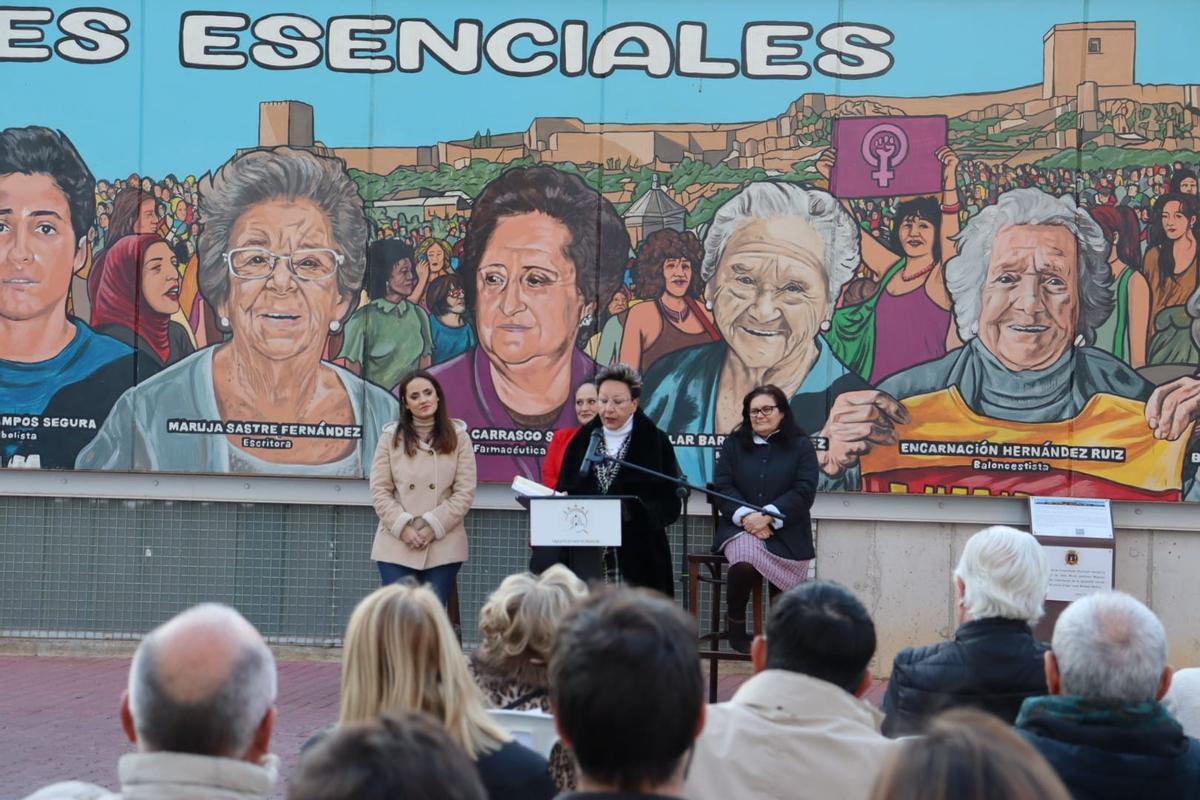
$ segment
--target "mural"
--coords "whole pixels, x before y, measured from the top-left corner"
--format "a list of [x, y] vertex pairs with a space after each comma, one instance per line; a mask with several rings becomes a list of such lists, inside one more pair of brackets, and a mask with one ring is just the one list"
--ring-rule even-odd
[[[646, 376], [641, 406], [671, 437], [688, 478], [709, 481], [720, 440], [740, 422], [741, 396], [761, 382], [780, 385], [818, 449], [824, 490], [987, 496], [1053, 494], [1167, 501], [1198, 500], [1200, 384], [1200, 195], [1200, 75], [1171, 43], [1179, 13], [1139, 8], [1131, 21], [1079, 20], [1077, 5], [1048, 3], [1014, 21], [997, 2], [915, 23], [889, 3], [861, 3], [862, 21], [844, 21], [835, 2], [805, 8], [806, 21], [782, 22], [770, 3], [692, 9], [701, 22], [614, 1], [603, 19], [507, 19], [483, 4], [456, 20], [337, 16], [354, 4], [328, 4], [327, 20], [277, 11], [255, 19], [168, 3], [107, 8], [6, 8], [0, 15], [0, 58], [19, 88], [0, 113], [0, 463], [2, 467], [362, 477], [381, 428], [398, 413], [394, 388], [409, 369], [432, 368], [475, 442], [481, 480], [537, 479], [553, 432], [574, 427], [574, 392], [603, 364], [629, 362]], [[948, 34], [967, 12], [1005, 27], [1004, 41], [968, 43]], [[101, 99], [116, 81], [148, 97], [142, 118]], [[976, 68], [949, 76], [927, 59], [958, 47]]]

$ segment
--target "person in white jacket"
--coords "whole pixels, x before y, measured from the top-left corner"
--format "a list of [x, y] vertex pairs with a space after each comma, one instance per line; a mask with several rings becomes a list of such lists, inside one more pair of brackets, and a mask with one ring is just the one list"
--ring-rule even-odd
[[771, 800], [782, 797], [791, 800], [868, 800], [874, 782], [889, 756], [900, 744], [880, 734], [882, 715], [861, 699], [872, 684], [868, 666], [876, 647], [875, 627], [865, 607], [848, 589], [826, 580], [801, 583], [774, 600], [765, 635], [754, 638], [751, 655], [756, 674], [739, 688], [730, 702], [708, 706], [708, 721], [697, 741], [684, 793], [686, 800]]
[[216, 604], [203, 604], [183, 612], [147, 635], [139, 646], [131, 664], [128, 688], [120, 700], [121, 726], [138, 751], [121, 756], [117, 769], [122, 788], [115, 794], [95, 785], [76, 782], [57, 783], [30, 794], [26, 800], [112, 800], [122, 798], [189, 800], [250, 800], [271, 797], [278, 772], [278, 758], [268, 752], [275, 719], [276, 671], [273, 656], [257, 630], [233, 608]]

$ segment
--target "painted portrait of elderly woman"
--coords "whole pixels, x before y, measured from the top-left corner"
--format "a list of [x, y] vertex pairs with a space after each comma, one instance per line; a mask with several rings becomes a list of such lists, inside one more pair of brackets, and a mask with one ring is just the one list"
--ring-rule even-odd
[[[710, 304], [722, 341], [676, 351], [657, 360], [646, 377], [646, 414], [669, 434], [729, 434], [742, 420], [741, 400], [753, 387], [774, 383], [787, 394], [798, 426], [810, 434], [822, 427], [832, 399], [843, 392], [864, 389], [867, 384], [836, 358], [824, 337], [838, 294], [859, 263], [859, 235], [854, 221], [830, 193], [787, 183], [752, 183], [718, 209], [705, 238], [702, 270], [705, 300]], [[680, 468], [694, 483], [705, 483], [713, 478], [713, 447], [676, 443]]]
[[1036, 189], [1014, 189], [970, 220], [956, 240], [959, 252], [946, 266], [946, 283], [965, 345], [940, 359], [910, 368], [881, 383], [877, 390], [843, 394], [835, 402], [822, 433], [829, 447], [817, 453], [824, 474], [844, 487], [877, 492], [1094, 496], [1135, 500], [1199, 499], [1187, 465], [1189, 434], [1200, 403], [1200, 381], [1188, 376], [1156, 388], [1126, 364], [1091, 344], [1113, 306], [1108, 240], [1092, 217], [1068, 196], [1058, 198]]
[[537, 480], [545, 448], [544, 432], [576, 425], [572, 398], [579, 384], [592, 378], [597, 365], [575, 345], [595, 331], [599, 298], [611, 299], [622, 279], [631, 241], [613, 206], [578, 177], [549, 167], [512, 168], [490, 183], [475, 201], [459, 270], [477, 337], [477, 346], [431, 371], [454, 395], [454, 412], [472, 428], [480, 481], [509, 481], [516, 474]]
[[349, 476], [362, 476], [382, 426], [397, 415], [396, 399], [348, 371], [322, 360], [329, 334], [340, 331], [358, 296], [363, 277], [368, 229], [361, 199], [339, 160], [285, 147], [269, 151], [253, 151], [232, 159], [200, 182], [199, 287], [205, 299], [218, 314], [227, 341], [193, 354], [123, 394], [94, 441], [77, 457], [76, 468]]

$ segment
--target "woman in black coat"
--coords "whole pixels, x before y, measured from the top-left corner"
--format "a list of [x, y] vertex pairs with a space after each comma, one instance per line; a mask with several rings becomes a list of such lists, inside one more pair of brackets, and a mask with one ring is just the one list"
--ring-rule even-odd
[[[596, 464], [581, 475], [580, 466], [594, 434], [600, 434], [603, 450], [608, 455], [672, 476], [680, 474], [670, 440], [638, 407], [642, 379], [635, 370], [623, 364], [601, 370], [596, 377], [599, 414], [573, 437], [565, 452], [557, 489], [573, 495], [634, 495], [641, 501], [624, 504], [622, 545], [604, 554], [604, 578], [608, 580], [618, 575], [624, 583], [653, 589], [674, 597], [674, 570], [665, 528], [680, 516], [681, 502], [675, 491], [675, 484], [611, 463]], [[563, 559], [560, 552], [534, 554], [535, 569]], [[579, 574], [586, 579], [600, 575]]]
[[[815, 450], [808, 436], [796, 426], [785, 393], [773, 384], [754, 388], [743, 398], [742, 423], [724, 440], [714, 471], [713, 489], [743, 502], [720, 501], [721, 519], [712, 551], [724, 553], [729, 563], [727, 609], [731, 646], [740, 652], [749, 652], [750, 640], [745, 627], [745, 608], [754, 584], [766, 577], [777, 590], [785, 591], [806, 580], [814, 552], [810, 513], [819, 477]], [[752, 510], [742, 503], [781, 512], [783, 520]]]

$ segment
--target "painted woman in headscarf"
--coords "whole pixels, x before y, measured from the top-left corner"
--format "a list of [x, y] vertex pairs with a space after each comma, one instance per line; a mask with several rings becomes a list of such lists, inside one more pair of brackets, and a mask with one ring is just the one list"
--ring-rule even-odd
[[154, 234], [134, 234], [117, 239], [94, 264], [89, 292], [91, 305], [91, 323], [94, 329], [137, 349], [138, 379], [147, 377], [193, 352], [194, 348], [185, 328], [170, 318], [180, 309], [179, 299], [181, 279], [175, 254], [167, 242]]

